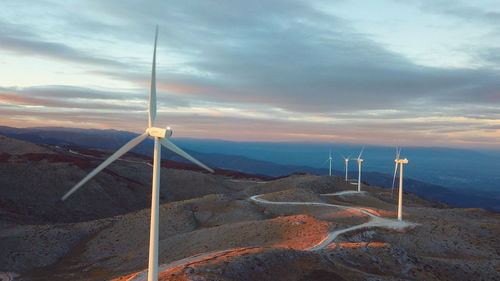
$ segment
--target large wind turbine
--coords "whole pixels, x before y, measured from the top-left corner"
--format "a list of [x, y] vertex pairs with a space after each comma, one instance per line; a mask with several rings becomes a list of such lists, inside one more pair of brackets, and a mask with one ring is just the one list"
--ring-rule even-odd
[[395, 162], [396, 163], [395, 168], [393, 180], [393, 184], [394, 183], [397, 171], [398, 165], [399, 164], [400, 173], [399, 178], [399, 187], [398, 206], [398, 220], [402, 221], [402, 211], [403, 181], [403, 166], [404, 164], [408, 164], [409, 160], [405, 158], [400, 160], [399, 156], [401, 151], [401, 148], [398, 152], [397, 150]]
[[349, 160], [350, 155], [347, 156], [349, 157], [346, 157], [342, 155], [343, 158], [345, 162], [345, 181], [348, 181], [348, 166], [349, 162], [350, 158]]
[[364, 146], [355, 160], [358, 162], [358, 192], [362, 191], [361, 190], [361, 165], [363, 161], [363, 159], [361, 159], [362, 154], [364, 150]]
[[203, 164], [175, 145], [168, 139], [172, 134], [170, 127], [165, 128], [167, 129], [155, 127], [155, 122], [157, 111], [156, 86], [156, 50], [158, 34], [158, 26], [155, 33], [155, 38], [152, 67], [150, 95], [149, 96], [149, 104], [148, 127], [143, 134], [131, 140], [113, 154], [67, 192], [61, 199], [65, 200], [73, 193], [98, 173], [124, 154], [132, 149], [147, 138], [154, 137], [154, 153], [153, 164], [152, 187], [151, 217], [150, 228], [149, 258], [148, 273], [148, 281], [158, 281], [158, 244], [159, 222], [159, 201], [161, 154], [161, 145], [207, 170], [213, 173], [213, 170]]

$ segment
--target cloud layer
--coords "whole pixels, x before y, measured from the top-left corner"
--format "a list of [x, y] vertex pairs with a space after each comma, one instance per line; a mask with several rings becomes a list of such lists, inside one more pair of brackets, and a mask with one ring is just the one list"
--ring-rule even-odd
[[[473, 65], [465, 67], [439, 67], [419, 64], [403, 53], [398, 53], [381, 43], [366, 30], [356, 30], [352, 21], [306, 1], [208, 1], [204, 2], [178, 1], [171, 2], [153, 1], [149, 6], [133, 1], [88, 1], [80, 2], [81, 13], [74, 19], [65, 14], [74, 4], [51, 3], [52, 14], [35, 19], [14, 21], [9, 13], [0, 14], [0, 21], [5, 28], [0, 31], [0, 56], [24, 56], [77, 64], [87, 74], [104, 77], [115, 83], [133, 83], [134, 87], [112, 91], [85, 81], [78, 85], [49, 85], [8, 87], [0, 85], [0, 115], [7, 125], [27, 126], [42, 123], [92, 127], [109, 127], [140, 131], [145, 117], [153, 25], [160, 24], [158, 84], [162, 123], [179, 125], [186, 129], [182, 136], [244, 140], [334, 141], [382, 144], [397, 141], [404, 144], [500, 147], [500, 60], [487, 40], [470, 48], [470, 58], [481, 58]], [[492, 33], [496, 32], [500, 7], [467, 5], [454, 1], [416, 2], [405, 4], [417, 13], [439, 14], [452, 20], [469, 18]], [[44, 12], [44, 3], [38, 3], [25, 16]], [[334, 1], [327, 4], [341, 8], [347, 1]], [[10, 1], [9, 8], [20, 11], [21, 7]], [[465, 52], [469, 46], [453, 46]]]

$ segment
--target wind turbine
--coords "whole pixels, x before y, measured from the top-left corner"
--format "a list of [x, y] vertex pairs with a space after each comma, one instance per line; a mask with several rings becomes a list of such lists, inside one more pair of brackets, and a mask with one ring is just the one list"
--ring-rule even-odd
[[361, 159], [362, 154], [364, 150], [364, 146], [355, 160], [358, 162], [358, 192], [362, 191], [361, 190], [361, 165], [363, 161], [363, 159]]
[[333, 175], [332, 174], [332, 163], [333, 159], [332, 154], [330, 149], [328, 160], [327, 158], [327, 161], [329, 161], [329, 176]]
[[65, 200], [94, 176], [124, 154], [129, 151], [149, 137], [154, 137], [154, 153], [153, 164], [152, 187], [151, 217], [150, 228], [149, 254], [148, 275], [148, 281], [158, 281], [158, 245], [159, 223], [159, 200], [161, 157], [161, 145], [207, 170], [213, 173], [213, 170], [194, 158], [167, 139], [172, 136], [172, 131], [169, 126], [166, 129], [155, 127], [155, 122], [157, 111], [156, 86], [156, 50], [158, 34], [158, 26], [156, 26], [155, 38], [152, 67], [150, 95], [149, 96], [149, 103], [148, 126], [144, 133], [125, 144], [78, 183], [69, 190], [61, 199]]
[[397, 150], [395, 162], [396, 163], [395, 168], [393, 180], [393, 184], [394, 183], [397, 171], [398, 163], [399, 165], [400, 172], [399, 179], [399, 186], [398, 207], [398, 220], [402, 221], [402, 211], [403, 181], [403, 165], [408, 163], [409, 162], [407, 158], [401, 159], [399, 158], [401, 150], [401, 148], [398, 152]]
[[348, 181], [348, 166], [349, 162], [350, 158], [349, 160], [350, 155], [349, 154], [347, 158], [342, 155], [343, 159], [344, 157], [345, 165], [345, 181]]

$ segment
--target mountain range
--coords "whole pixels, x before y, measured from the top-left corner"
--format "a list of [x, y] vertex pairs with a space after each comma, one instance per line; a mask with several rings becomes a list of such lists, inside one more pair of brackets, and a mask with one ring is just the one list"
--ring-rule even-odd
[[[461, 207], [478, 207], [500, 212], [500, 175], [496, 171], [500, 170], [500, 158], [491, 153], [460, 149], [440, 148], [405, 148], [402, 156], [410, 158], [410, 163], [405, 171], [405, 189], [421, 196]], [[269, 178], [278, 177], [296, 173], [327, 174], [326, 161], [330, 147], [334, 152], [334, 158], [338, 160], [334, 165], [333, 175], [344, 175], [343, 159], [337, 155], [356, 157], [360, 148], [352, 145], [279, 143], [242, 143], [214, 140], [200, 140], [180, 138], [173, 141], [202, 161], [213, 167], [241, 172]], [[39, 144], [115, 150], [137, 135], [131, 132], [111, 130], [48, 127], [26, 128], [0, 127], [0, 134], [10, 137]], [[363, 175], [362, 180], [366, 183], [379, 186], [391, 187], [393, 166], [394, 149], [389, 147], [366, 147], [364, 154]], [[150, 157], [153, 143], [150, 139], [135, 148], [133, 152]], [[184, 159], [166, 150], [162, 150], [163, 158], [185, 163]], [[351, 165], [348, 178], [357, 178], [357, 165]]]

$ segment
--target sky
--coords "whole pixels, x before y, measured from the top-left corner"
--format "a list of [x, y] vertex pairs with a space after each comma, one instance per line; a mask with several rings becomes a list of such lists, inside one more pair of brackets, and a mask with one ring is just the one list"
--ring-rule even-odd
[[208, 138], [241, 141], [276, 141], [460, 147], [500, 148], [500, 2], [496, 0], [467, 1], [455, 0], [327, 0], [309, 1], [287, 0], [245, 1], [225, 0], [203, 1], [110, 1], [88, 0], [51, 1], [1, 0], [0, 5], [0, 125], [17, 127], [52, 126], [124, 130], [143, 133], [147, 125], [147, 105], [155, 26], [159, 25], [157, 84], [159, 107], [157, 126], [173, 128], [174, 137]]

